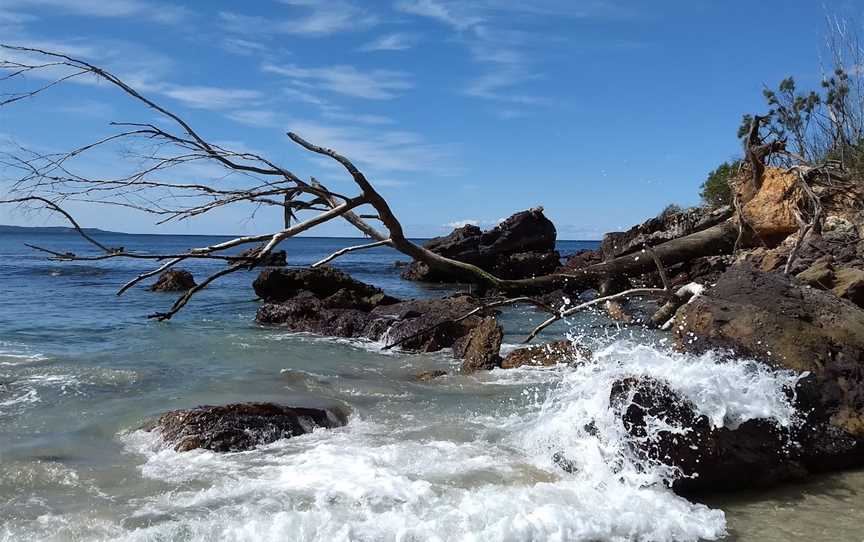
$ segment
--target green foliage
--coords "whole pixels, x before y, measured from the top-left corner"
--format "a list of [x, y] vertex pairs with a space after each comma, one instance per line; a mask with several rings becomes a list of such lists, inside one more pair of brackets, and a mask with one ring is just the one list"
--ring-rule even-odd
[[707, 178], [702, 185], [700, 194], [705, 204], [715, 208], [732, 204], [732, 192], [729, 182], [739, 169], [740, 161], [736, 160], [731, 162], [725, 162], [709, 173]]

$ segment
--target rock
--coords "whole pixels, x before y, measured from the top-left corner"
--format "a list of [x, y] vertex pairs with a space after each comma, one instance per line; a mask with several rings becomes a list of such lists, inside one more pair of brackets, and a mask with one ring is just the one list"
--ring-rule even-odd
[[456, 295], [446, 298], [408, 301], [386, 306], [381, 306], [372, 311], [373, 316], [389, 323], [382, 342], [389, 344], [399, 343], [400, 348], [422, 352], [431, 352], [453, 347], [455, 343], [470, 333], [472, 329], [480, 323], [481, 317], [473, 316], [459, 322], [452, 322], [480, 305], [477, 299], [469, 295]]
[[524, 365], [535, 366], [551, 366], [563, 363], [570, 364], [575, 364], [591, 358], [592, 352], [584, 347], [567, 340], [562, 340], [549, 343], [522, 348], [511, 351], [501, 362], [501, 368], [508, 369], [519, 367]]
[[285, 269], [269, 268], [262, 271], [253, 283], [253, 288], [258, 296], [268, 302], [281, 302], [304, 295], [309, 295], [322, 301], [325, 308], [348, 308], [368, 311], [378, 306], [396, 303], [398, 300], [383, 293], [381, 289], [356, 280], [345, 273], [329, 266], [322, 266], [315, 268]]
[[731, 263], [731, 257], [727, 256], [708, 256], [695, 259], [687, 262], [668, 274], [671, 276], [670, 281], [673, 287], [679, 287], [691, 282], [697, 282], [704, 285], [709, 285], [717, 281], [722, 273], [726, 271]]
[[850, 301], [860, 307], [864, 307], [864, 270], [853, 268], [841, 268], [836, 271], [834, 284], [832, 288], [832, 292], [839, 297]]
[[[256, 266], [277, 267], [282, 267], [287, 265], [287, 254], [285, 250], [271, 251], [262, 261], [255, 264]], [[261, 245], [244, 250], [239, 253], [234, 257], [229, 259], [227, 263], [231, 264], [246, 260], [252, 262], [251, 258], [255, 258], [266, 245], [262, 244]]]
[[684, 493], [742, 489], [772, 485], [800, 478], [810, 473], [846, 468], [864, 460], [862, 442], [826, 424], [807, 425], [797, 428], [781, 427], [767, 419], [751, 419], [733, 429], [725, 427], [713, 428], [707, 417], [699, 414], [695, 406], [672, 389], [664, 382], [645, 377], [624, 379], [613, 384], [610, 396], [611, 405], [621, 415], [625, 428], [631, 437], [630, 445], [640, 457], [679, 468], [683, 476], [673, 481], [673, 490]]
[[414, 376], [414, 380], [421, 382], [429, 382], [439, 377], [447, 375], [447, 371], [441, 370], [431, 370], [429, 371], [424, 371], [419, 373]]
[[675, 328], [679, 348], [697, 353], [712, 348], [728, 348], [739, 354], [757, 359], [776, 367], [787, 368], [798, 372], [809, 371], [814, 377], [813, 402], [804, 409], [816, 408], [825, 413], [826, 419], [857, 437], [864, 436], [864, 426], [859, 421], [864, 410], [864, 311], [830, 293], [793, 283], [789, 277], [778, 273], [766, 273], [745, 264], [733, 266], [721, 276], [717, 283], [694, 301], [682, 307], [676, 315]]
[[266, 303], [260, 306], [255, 319], [261, 324], [279, 324], [292, 331], [313, 333], [328, 336], [348, 338], [369, 338], [376, 341], [384, 331], [375, 326], [375, 320], [368, 312], [356, 309], [336, 308], [328, 308], [323, 302], [312, 297], [302, 297], [278, 303]]
[[[560, 265], [560, 257], [555, 250], [556, 232], [554, 225], [544, 216], [542, 208], [533, 208], [513, 215], [485, 233], [475, 225], [467, 225], [456, 229], [447, 236], [435, 238], [425, 243], [423, 247], [443, 256], [475, 265], [498, 276], [509, 278], [525, 278], [550, 273]], [[474, 276], [458, 271], [443, 271], [430, 268], [422, 262], [414, 261], [405, 270], [402, 275], [405, 279], [432, 282], [470, 282]]]
[[683, 210], [675, 208], [668, 209], [656, 217], [636, 226], [625, 232], [611, 232], [604, 235], [601, 245], [601, 251], [607, 260], [643, 249], [646, 244], [652, 246], [709, 228], [726, 220], [732, 216], [732, 208], [727, 206], [714, 210], [702, 207], [695, 207]]
[[560, 257], [558, 252], [553, 250], [545, 252], [525, 252], [510, 254], [505, 254], [498, 257], [493, 267], [494, 273], [498, 278], [509, 279], [531, 278], [550, 274], [555, 272], [560, 267]]
[[762, 183], [755, 195], [742, 205], [742, 214], [747, 224], [759, 238], [773, 246], [777, 244], [789, 235], [798, 231], [799, 226], [795, 213], [804, 195], [798, 184], [797, 174], [773, 167], [767, 167], [762, 178]]
[[189, 271], [180, 269], [169, 269], [161, 274], [156, 282], [148, 290], [155, 292], [184, 292], [196, 286], [193, 276]]
[[824, 290], [832, 288], [835, 282], [835, 276], [833, 266], [833, 258], [829, 255], [817, 260], [810, 267], [795, 276], [801, 282], [810, 286]]
[[563, 272], [578, 270], [603, 261], [603, 254], [601, 250], [590, 250], [584, 249], [578, 251], [567, 257], [560, 270]]
[[503, 331], [495, 317], [485, 317], [478, 325], [473, 328], [468, 336], [462, 367], [462, 374], [469, 374], [481, 370], [490, 370], [499, 365], [501, 360], [499, 353], [503, 335]]
[[246, 450], [281, 439], [309, 433], [317, 427], [331, 428], [345, 425], [348, 421], [345, 413], [335, 409], [326, 409], [290, 407], [272, 403], [240, 403], [220, 406], [200, 406], [192, 409], [170, 411], [142, 427], [147, 431], [158, 431], [165, 441], [173, 445], [174, 449], [181, 452], [199, 448], [217, 452], [236, 452]]

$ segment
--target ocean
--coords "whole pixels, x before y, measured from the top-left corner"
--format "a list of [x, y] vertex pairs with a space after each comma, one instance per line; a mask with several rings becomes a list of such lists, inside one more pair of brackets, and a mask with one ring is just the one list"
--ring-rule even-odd
[[[665, 486], [674, 474], [629, 455], [626, 434], [607, 404], [612, 381], [625, 376], [647, 375], [665, 379], [713, 419], [744, 420], [767, 413], [780, 421], [795, 417], [781, 389], [788, 381], [743, 359], [720, 363], [713, 353], [698, 357], [674, 353], [669, 338], [658, 332], [618, 326], [599, 313], [588, 313], [550, 329], [543, 339], [571, 338], [594, 349], [593, 362], [577, 368], [495, 370], [470, 376], [456, 375], [459, 363], [447, 353], [413, 354], [382, 350], [381, 344], [300, 334], [255, 324], [254, 271], [231, 274], [199, 295], [170, 322], [151, 322], [145, 315], [169, 308], [176, 294], [150, 293], [142, 285], [117, 298], [118, 287], [149, 267], [146, 261], [52, 262], [23, 243], [83, 254], [90, 248], [75, 235], [60, 233], [1, 233], [0, 238], [0, 541], [211, 541], [483, 541], [862, 540], [864, 473], [852, 471], [770, 491], [712, 496], [702, 503], [677, 496]], [[240, 401], [271, 401], [300, 406], [341, 405], [352, 412], [346, 427], [319, 431], [239, 453], [174, 452], [152, 434], [138, 430], [144, 421], [167, 410]], [[345, 255], [333, 265], [402, 299], [437, 296], [459, 290], [459, 285], [433, 286], [403, 281], [394, 262], [407, 259], [387, 247]], [[138, 251], [173, 252], [218, 241], [208, 237], [98, 234], [106, 244]], [[296, 237], [283, 244], [290, 265], [306, 265], [358, 240]], [[505, 348], [512, 348], [543, 317], [524, 307], [504, 313]], [[450, 376], [420, 384], [411, 377], [420, 370], [450, 369]], [[201, 260], [184, 266], [199, 278], [225, 264]], [[573, 473], [563, 472], [551, 457], [561, 450], [577, 467]], [[596, 242], [561, 241], [561, 254], [596, 246]]]

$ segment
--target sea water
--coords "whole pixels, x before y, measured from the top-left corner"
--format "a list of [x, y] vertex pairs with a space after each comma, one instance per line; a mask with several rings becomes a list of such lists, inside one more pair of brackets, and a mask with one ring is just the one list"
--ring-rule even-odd
[[[151, 293], [139, 286], [121, 297], [113, 295], [120, 285], [148, 268], [146, 261], [50, 262], [23, 242], [82, 253], [88, 250], [74, 234], [2, 234], [0, 241], [0, 540], [250, 540], [549, 541], [590, 540], [861, 540], [863, 474], [854, 471], [768, 492], [714, 496], [701, 503], [676, 496], [667, 486], [681, 473], [634, 457], [622, 422], [608, 399], [613, 381], [630, 376], [649, 376], [666, 381], [719, 428], [766, 416], [782, 426], [798, 422], [783, 390], [795, 384], [798, 374], [770, 372], [747, 359], [728, 360], [711, 353], [697, 357], [674, 353], [665, 334], [633, 328], [621, 328], [594, 312], [550, 328], [547, 339], [567, 337], [593, 348], [593, 357], [577, 367], [501, 369], [463, 377], [449, 353], [405, 354], [372, 342], [330, 339], [255, 325], [254, 272], [235, 273], [196, 296], [187, 308], [168, 323], [149, 321], [145, 315], [168, 308], [176, 295]], [[347, 426], [283, 440], [243, 453], [175, 452], [153, 434], [138, 430], [144, 420], [170, 409], [241, 401], [275, 401], [293, 405], [346, 407], [351, 413]], [[428, 286], [401, 280], [394, 262], [405, 258], [386, 247], [347, 255], [333, 264], [401, 298], [439, 296], [461, 287]], [[103, 235], [105, 243], [138, 251], [175, 252], [217, 241], [203, 237]], [[284, 243], [290, 265], [308, 264], [358, 240], [300, 238]], [[544, 317], [524, 307], [502, 314], [508, 350]], [[423, 384], [412, 378], [418, 371], [441, 368], [451, 375]], [[186, 266], [199, 278], [224, 264], [204, 261]], [[562, 254], [597, 244], [561, 242]], [[567, 473], [553, 457], [567, 458]]]

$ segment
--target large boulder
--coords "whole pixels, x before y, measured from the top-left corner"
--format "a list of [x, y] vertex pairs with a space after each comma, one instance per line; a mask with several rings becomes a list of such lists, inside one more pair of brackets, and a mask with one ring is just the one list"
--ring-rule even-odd
[[316, 268], [303, 268], [293, 269], [269, 268], [262, 271], [253, 283], [253, 287], [257, 296], [268, 302], [280, 302], [299, 297], [310, 296], [322, 301], [326, 308], [349, 308], [368, 311], [380, 305], [394, 304], [398, 300], [385, 294], [381, 289], [354, 279], [340, 270], [327, 266], [321, 266]]
[[290, 407], [272, 403], [239, 403], [219, 406], [201, 406], [191, 409], [169, 411], [142, 427], [147, 431], [156, 431], [177, 451], [187, 451], [195, 449], [204, 449], [216, 452], [235, 452], [248, 450], [261, 445], [311, 432], [317, 427], [330, 428], [342, 426], [347, 423], [347, 414], [337, 409], [326, 409]]
[[713, 427], [707, 417], [699, 414], [695, 405], [683, 397], [664, 382], [645, 377], [619, 380], [613, 384], [609, 402], [619, 414], [630, 437], [628, 442], [636, 454], [644, 460], [656, 461], [680, 469], [680, 476], [673, 481], [673, 489], [683, 493], [741, 489], [772, 485], [802, 477], [810, 473], [846, 468], [864, 461], [864, 442], [828, 424], [808, 421], [800, 426], [781, 426], [768, 419], [751, 419], [735, 427]]
[[[375, 319], [374, 332], [382, 331], [380, 336], [374, 337], [374, 333], [370, 333], [369, 337], [387, 344], [398, 344], [400, 348], [422, 352], [431, 352], [453, 347], [464, 342], [471, 331], [482, 321], [482, 317], [475, 315], [459, 321], [455, 321], [479, 306], [479, 301], [472, 296], [463, 294], [440, 299], [413, 300], [376, 308], [370, 314]], [[464, 346], [455, 356], [461, 358], [464, 354]]]
[[161, 274], [156, 282], [150, 286], [149, 290], [155, 292], [184, 292], [196, 286], [196, 283], [191, 272], [181, 269], [169, 269]]
[[799, 230], [799, 225], [796, 214], [804, 196], [802, 189], [799, 187], [797, 174], [773, 167], [767, 167], [763, 175], [761, 184], [755, 194], [743, 201], [741, 210], [745, 222], [757, 237], [770, 244], [777, 244], [791, 234]]
[[601, 250], [606, 260], [611, 259], [641, 250], [647, 245], [652, 246], [707, 229], [724, 221], [731, 217], [733, 213], [732, 209], [728, 206], [716, 209], [711, 209], [703, 207], [694, 207], [682, 210], [676, 207], [672, 206], [655, 217], [624, 232], [609, 232], [604, 235], [601, 245]]
[[813, 379], [813, 404], [808, 406], [822, 411], [829, 422], [857, 437], [864, 436], [864, 311], [851, 303], [840, 299], [832, 293], [802, 285], [779, 273], [767, 273], [744, 264], [731, 267], [705, 294], [678, 310], [674, 327], [679, 348], [696, 353], [711, 348], [730, 349], [738, 354], [754, 358], [774, 366], [801, 372], [808, 371]]
[[[539, 207], [516, 213], [485, 233], [478, 226], [468, 225], [456, 229], [447, 236], [431, 239], [423, 245], [427, 249], [448, 258], [475, 265], [500, 277], [518, 279], [551, 273], [560, 265], [560, 257], [555, 249], [556, 233], [554, 225], [543, 213], [543, 209]], [[405, 270], [402, 275], [405, 279], [432, 282], [450, 282], [469, 281], [474, 277], [461, 271], [445, 271], [431, 268], [422, 262], [414, 261]]]

